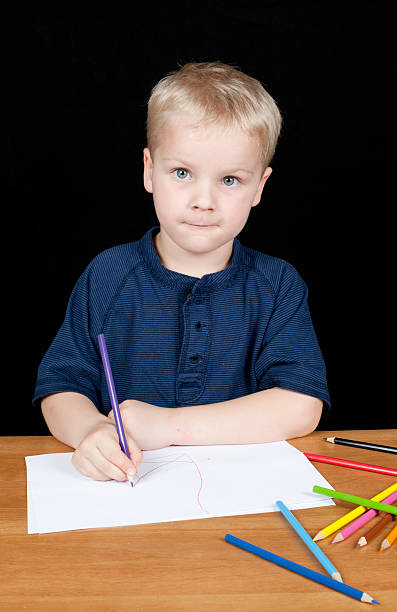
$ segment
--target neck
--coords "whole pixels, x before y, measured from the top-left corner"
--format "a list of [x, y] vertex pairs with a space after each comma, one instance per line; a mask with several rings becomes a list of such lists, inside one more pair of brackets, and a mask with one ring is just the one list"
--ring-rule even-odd
[[168, 269], [179, 273], [194, 277], [200, 278], [205, 275], [218, 272], [226, 268], [230, 263], [232, 257], [233, 245], [233, 241], [224, 245], [208, 254], [191, 254], [189, 257], [186, 252], [169, 240], [165, 241], [161, 231], [153, 239], [154, 245], [162, 265]]

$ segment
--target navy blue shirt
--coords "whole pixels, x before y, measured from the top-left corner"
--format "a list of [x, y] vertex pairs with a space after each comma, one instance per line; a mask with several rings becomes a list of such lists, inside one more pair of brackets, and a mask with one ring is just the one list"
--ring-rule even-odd
[[33, 402], [48, 394], [69, 391], [77, 392], [89, 397], [100, 411], [107, 415], [111, 408], [97, 338], [103, 332], [106, 341], [119, 402], [134, 398], [158, 406], [169, 407], [217, 403], [274, 387], [284, 388], [319, 398], [330, 405], [324, 363], [311, 320], [307, 300], [307, 287], [293, 266], [282, 260], [243, 246], [235, 237], [230, 265], [223, 270], [198, 278], [172, 271], [162, 265], [153, 242], [154, 237], [159, 230], [158, 225], [145, 233], [140, 240], [116, 246], [103, 251], [92, 260], [75, 285], [68, 304], [65, 319], [40, 364]]

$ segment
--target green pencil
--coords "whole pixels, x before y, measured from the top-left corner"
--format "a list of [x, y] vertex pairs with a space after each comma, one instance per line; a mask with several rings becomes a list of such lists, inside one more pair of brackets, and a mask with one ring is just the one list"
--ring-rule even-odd
[[348, 502], [377, 510], [384, 511], [392, 514], [397, 515], [397, 507], [379, 502], [359, 497], [353, 495], [332, 490], [315, 485], [313, 488], [313, 492], [319, 493], [331, 497], [343, 500]]

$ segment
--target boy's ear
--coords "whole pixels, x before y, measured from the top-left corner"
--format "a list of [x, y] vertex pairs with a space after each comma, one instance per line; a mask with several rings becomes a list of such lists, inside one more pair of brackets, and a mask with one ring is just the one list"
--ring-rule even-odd
[[143, 149], [144, 174], [143, 175], [144, 187], [149, 193], [153, 193], [152, 178], [152, 174], [153, 164], [150, 151], [147, 147]]
[[269, 165], [265, 170], [258, 187], [254, 200], [252, 204], [252, 207], [257, 205], [260, 201], [263, 189], [266, 182], [272, 172], [272, 169]]

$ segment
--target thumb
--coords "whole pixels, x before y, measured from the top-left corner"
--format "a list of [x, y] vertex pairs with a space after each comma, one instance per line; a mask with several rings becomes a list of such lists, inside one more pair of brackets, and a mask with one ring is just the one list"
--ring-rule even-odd
[[131, 436], [127, 435], [126, 438], [128, 449], [130, 454], [130, 458], [133, 465], [127, 470], [133, 472], [137, 473], [141, 462], [143, 458], [142, 452], [137, 443]]

